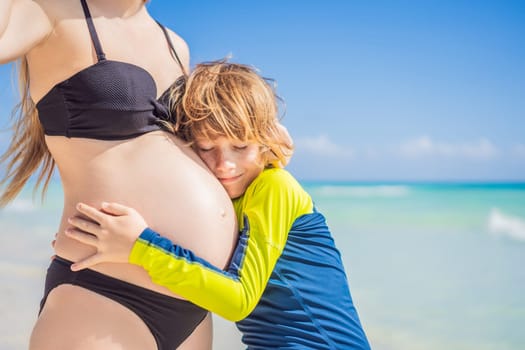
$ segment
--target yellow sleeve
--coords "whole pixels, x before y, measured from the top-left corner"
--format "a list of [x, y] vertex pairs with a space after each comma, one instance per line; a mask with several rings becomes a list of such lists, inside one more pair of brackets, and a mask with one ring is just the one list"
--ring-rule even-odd
[[235, 208], [240, 221], [241, 233], [228, 270], [224, 271], [201, 259], [192, 252], [174, 244], [150, 229], [146, 229], [135, 243], [130, 255], [129, 262], [143, 266], [156, 284], [165, 286], [175, 293], [204, 308], [232, 321], [238, 321], [249, 315], [259, 301], [274, 267], [284, 248], [289, 231], [297, 217], [312, 211], [313, 205], [309, 196], [302, 190], [297, 182], [284, 169], [270, 169], [263, 171], [248, 188], [245, 194], [234, 202]]

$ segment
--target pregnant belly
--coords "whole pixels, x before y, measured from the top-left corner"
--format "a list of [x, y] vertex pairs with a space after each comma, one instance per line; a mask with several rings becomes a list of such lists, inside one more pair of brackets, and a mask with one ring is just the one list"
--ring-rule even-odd
[[[202, 258], [221, 268], [228, 263], [237, 235], [236, 220], [232, 205], [223, 188], [191, 150], [176, 142], [166, 142], [166, 136], [159, 138], [154, 133], [148, 137], [141, 137], [136, 141], [110, 145], [95, 152], [81, 143], [72, 155], [56, 152], [54, 156], [59, 168], [65, 195], [63, 214], [55, 246], [56, 254], [72, 261], [77, 261], [94, 253], [93, 248], [67, 238], [63, 233], [68, 226], [66, 218], [76, 215], [75, 205], [80, 201], [99, 208], [102, 201], [113, 201], [135, 208], [143, 216], [150, 227], [170, 239], [175, 243], [193, 251]], [[166, 294], [172, 294], [167, 289], [153, 284], [148, 276], [142, 268], [129, 264], [99, 264], [94, 269], [104, 274]], [[100, 147], [98, 140], [95, 147]]]

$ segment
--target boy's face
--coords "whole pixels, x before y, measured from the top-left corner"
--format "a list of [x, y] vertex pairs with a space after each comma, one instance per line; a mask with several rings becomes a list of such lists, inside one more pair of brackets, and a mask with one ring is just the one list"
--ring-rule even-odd
[[242, 195], [254, 179], [260, 174], [264, 167], [261, 157], [261, 148], [259, 144], [255, 143], [242, 143], [222, 136], [213, 139], [203, 138], [197, 138], [195, 141], [195, 148], [199, 156], [218, 179], [226, 190], [229, 196], [233, 199]]

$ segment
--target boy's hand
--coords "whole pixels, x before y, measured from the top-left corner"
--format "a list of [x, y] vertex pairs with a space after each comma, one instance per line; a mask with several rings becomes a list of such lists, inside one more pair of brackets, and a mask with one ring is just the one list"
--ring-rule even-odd
[[71, 265], [71, 270], [76, 271], [104, 262], [127, 263], [129, 255], [135, 242], [138, 237], [147, 226], [143, 217], [135, 209], [116, 203], [102, 203], [102, 211], [80, 202], [77, 206], [77, 210], [92, 221], [77, 216], [67, 219], [74, 228], [69, 228], [64, 232], [67, 236], [80, 242], [97, 248], [97, 252], [93, 255]]

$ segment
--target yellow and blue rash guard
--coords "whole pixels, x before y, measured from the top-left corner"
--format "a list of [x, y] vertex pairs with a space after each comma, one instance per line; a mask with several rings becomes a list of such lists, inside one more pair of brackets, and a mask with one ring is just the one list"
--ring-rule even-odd
[[285, 169], [265, 169], [250, 185], [242, 196], [233, 201], [241, 232], [228, 271], [223, 271], [147, 228], [141, 235], [135, 244], [130, 255], [130, 262], [144, 267], [154, 282], [164, 286], [194, 303], [232, 321], [237, 321], [237, 325], [243, 336], [243, 342], [251, 349], [285, 348], [290, 349], [370, 349], [369, 345], [350, 295], [349, 287], [340, 256], [323, 216], [315, 210], [311, 198]]

